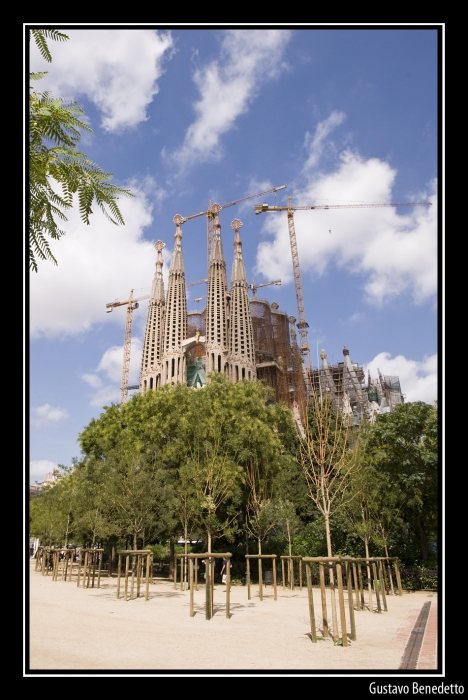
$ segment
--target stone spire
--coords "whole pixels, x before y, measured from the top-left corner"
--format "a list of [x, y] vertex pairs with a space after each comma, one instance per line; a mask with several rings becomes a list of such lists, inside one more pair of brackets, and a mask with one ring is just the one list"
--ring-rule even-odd
[[335, 410], [337, 406], [336, 401], [336, 389], [333, 377], [333, 370], [329, 366], [327, 360], [327, 353], [323, 348], [320, 354], [322, 365], [319, 375], [320, 379], [320, 387], [321, 397], [328, 396], [333, 402], [333, 406]]
[[161, 379], [161, 368], [162, 344], [165, 314], [164, 285], [162, 273], [163, 263], [162, 250], [166, 245], [159, 239], [155, 245], [157, 252], [156, 270], [149, 302], [142, 357], [140, 380], [140, 393], [144, 393], [149, 389], [153, 389], [160, 385]]
[[230, 226], [234, 229], [234, 257], [232, 269], [231, 282], [230, 322], [229, 333], [230, 365], [230, 381], [237, 381], [243, 379], [256, 379], [255, 352], [253, 342], [253, 333], [246, 273], [242, 252], [242, 244], [240, 236], [240, 228], [243, 224], [239, 219], [235, 219]]
[[327, 358], [327, 354], [325, 350], [323, 348], [320, 354], [320, 358], [322, 359], [322, 367], [323, 369], [327, 369], [328, 367]]
[[166, 313], [162, 349], [162, 373], [161, 384], [185, 382], [185, 361], [182, 349], [182, 342], [186, 337], [187, 324], [186, 291], [184, 265], [181, 242], [182, 238], [181, 224], [183, 219], [180, 215], [176, 215], [173, 220], [176, 225], [175, 244], [171, 260], [166, 301]]
[[221, 208], [219, 204], [214, 204], [211, 209], [214, 216], [213, 235], [210, 254], [208, 276], [208, 288], [206, 310], [206, 332], [207, 372], [222, 372], [226, 370], [228, 346], [228, 332], [229, 310], [228, 306], [229, 296], [227, 289], [226, 266], [221, 236], [221, 228], [219, 220], [219, 212]]

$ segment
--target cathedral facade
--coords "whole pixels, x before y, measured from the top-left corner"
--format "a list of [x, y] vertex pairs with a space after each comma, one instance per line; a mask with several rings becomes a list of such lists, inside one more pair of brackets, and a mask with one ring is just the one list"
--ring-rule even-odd
[[243, 258], [240, 231], [242, 224], [238, 218], [230, 224], [234, 230], [234, 257], [229, 288], [219, 218], [220, 206], [215, 204], [211, 209], [214, 219], [213, 236], [210, 248], [206, 308], [201, 312], [187, 313], [186, 286], [182, 246], [182, 216], [173, 217], [176, 225], [175, 244], [170, 265], [167, 293], [164, 292], [162, 250], [165, 244], [159, 241], [155, 244], [158, 256], [149, 304], [143, 349], [140, 379], [140, 393], [169, 384], [185, 383], [194, 388], [201, 388], [206, 382], [210, 372], [223, 372], [230, 381], [253, 380], [257, 378], [255, 349], [245, 266]]

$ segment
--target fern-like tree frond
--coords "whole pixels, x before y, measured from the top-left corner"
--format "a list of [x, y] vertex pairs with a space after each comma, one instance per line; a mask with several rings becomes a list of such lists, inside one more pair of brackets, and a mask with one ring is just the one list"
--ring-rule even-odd
[[30, 32], [30, 39], [33, 38], [43, 58], [48, 62], [52, 62], [52, 58], [46, 39], [51, 39], [57, 41], [65, 41], [70, 40], [68, 36], [54, 29], [47, 30], [31, 29]]

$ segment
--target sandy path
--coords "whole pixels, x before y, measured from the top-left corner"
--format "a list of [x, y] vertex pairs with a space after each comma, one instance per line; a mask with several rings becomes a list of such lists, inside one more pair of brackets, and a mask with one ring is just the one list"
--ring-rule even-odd
[[[357, 639], [347, 648], [336, 646], [329, 639], [311, 643], [306, 589], [291, 591], [278, 588], [278, 601], [273, 601], [273, 588], [269, 586], [263, 602], [259, 600], [257, 587], [253, 587], [253, 599], [248, 601], [246, 587], [231, 587], [231, 620], [225, 617], [225, 589], [220, 585], [215, 586], [215, 617], [207, 622], [204, 612], [204, 588], [195, 593], [195, 617], [189, 617], [189, 593], [174, 589], [172, 583], [159, 580], [150, 585], [150, 599], [139, 598], [132, 601], [116, 600], [116, 579], [101, 578], [101, 588], [78, 589], [75, 582], [52, 581], [52, 577], [36, 573], [31, 561], [30, 586], [30, 669], [69, 670], [101, 669], [158, 670], [286, 670], [397, 670], [414, 621], [425, 601], [437, 604], [437, 594], [428, 592], [405, 593], [402, 597], [387, 597], [388, 613], [355, 612]], [[321, 627], [320, 591], [316, 590], [314, 594], [317, 627]]]

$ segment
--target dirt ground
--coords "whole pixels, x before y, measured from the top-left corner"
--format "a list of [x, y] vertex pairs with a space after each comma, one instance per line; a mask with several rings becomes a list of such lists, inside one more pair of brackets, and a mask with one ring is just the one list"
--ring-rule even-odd
[[[34, 571], [34, 561], [30, 561], [29, 635], [29, 670], [73, 671], [98, 670], [111, 675], [113, 670], [139, 670], [147, 672], [243, 670], [265, 672], [272, 670], [331, 673], [335, 670], [396, 671], [399, 667], [407, 641], [423, 604], [430, 600], [434, 611], [437, 605], [437, 594], [425, 591], [387, 597], [388, 612], [355, 611], [356, 639], [347, 647], [335, 646], [330, 638], [311, 642], [307, 588], [291, 591], [278, 586], [278, 599], [274, 602], [272, 585], [267, 586], [263, 602], [259, 600], [257, 585], [252, 587], [252, 599], [248, 601], [246, 586], [231, 586], [231, 617], [227, 620], [225, 612], [225, 586], [215, 585], [215, 615], [210, 621], [205, 619], [203, 586], [195, 594], [195, 617], [189, 615], [189, 591], [174, 590], [172, 582], [157, 579], [150, 585], [148, 602], [144, 597], [127, 601], [116, 599], [117, 578], [102, 577], [100, 588], [78, 588], [75, 582], [55, 581]], [[320, 591], [313, 589], [318, 636], [322, 634]]]

